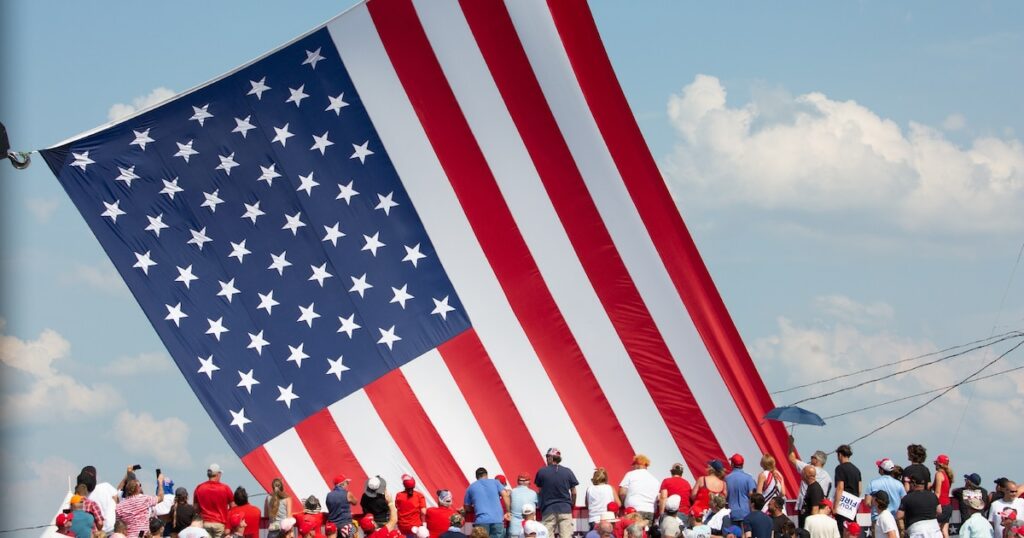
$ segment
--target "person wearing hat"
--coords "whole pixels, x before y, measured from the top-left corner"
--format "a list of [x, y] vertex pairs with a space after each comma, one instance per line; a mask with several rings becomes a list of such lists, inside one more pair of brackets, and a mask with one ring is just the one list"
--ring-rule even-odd
[[725, 476], [724, 465], [721, 461], [716, 459], [708, 462], [705, 475], [697, 479], [691, 491], [691, 515], [699, 520], [703, 520], [706, 513], [710, 507], [710, 498], [714, 495], [720, 495], [724, 497], [727, 492], [727, 487], [724, 480]]
[[325, 525], [325, 538], [336, 538], [338, 534], [338, 527], [332, 522], [328, 521]]
[[193, 494], [193, 500], [197, 510], [202, 516], [205, 528], [212, 538], [220, 538], [224, 534], [227, 521], [229, 507], [234, 495], [230, 487], [221, 482], [222, 470], [218, 464], [214, 463], [207, 468], [207, 480], [196, 487]]
[[538, 507], [543, 517], [542, 522], [546, 528], [549, 536], [554, 536], [557, 527], [559, 536], [567, 537], [571, 536], [575, 529], [575, 523], [572, 517], [572, 509], [576, 504], [576, 488], [579, 484], [573, 472], [566, 467], [560, 465], [562, 459], [560, 451], [556, 448], [550, 448], [545, 455], [546, 465], [537, 471], [533, 482], [539, 489], [539, 503]]
[[189, 497], [187, 489], [183, 487], [178, 487], [174, 493], [174, 501], [170, 508], [168, 515], [168, 519], [171, 533], [175, 535], [191, 525], [193, 517], [195, 513], [194, 507], [189, 501]]
[[960, 521], [964, 522], [973, 514], [967, 505], [967, 499], [980, 495], [983, 504], [982, 513], [988, 509], [989, 501], [989, 496], [987, 491], [980, 485], [982, 480], [980, 476], [976, 473], [963, 474], [964, 486], [953, 489], [950, 493], [951, 497], [957, 500], [960, 512]]
[[[987, 499], [980, 489], [969, 489], [959, 488], [963, 490], [958, 498], [962, 515], [965, 511], [968, 516], [962, 518], [958, 534], [961, 538], [994, 538], [994, 529], [991, 523], [985, 518], [984, 513]], [[970, 483], [977, 485], [980, 481], [980, 477], [968, 475], [964, 477]], [[973, 477], [978, 479], [972, 482]]]
[[926, 489], [927, 483], [920, 481], [922, 477], [916, 474], [911, 481], [911, 491], [902, 499], [896, 515], [897, 522], [906, 533], [909, 538], [941, 538], [942, 536], [937, 517], [940, 512], [937, 495]]
[[[815, 475], [816, 481], [820, 486], [825, 497], [830, 497], [832, 493], [833, 485], [832, 477], [824, 467], [827, 462], [827, 456], [825, 452], [821, 450], [815, 451], [812, 455], [809, 462], [801, 461], [797, 456], [794, 437], [791, 434], [788, 438], [788, 459], [795, 467], [798, 473], [803, 473], [803, 469], [808, 465], [812, 465], [816, 470]], [[806, 495], [808, 484], [801, 479], [800, 491], [797, 497], [796, 508], [799, 514], [804, 511], [805, 504], [804, 500]]]
[[240, 515], [246, 524], [242, 534], [247, 538], [258, 538], [259, 534], [259, 525], [261, 514], [260, 509], [249, 503], [247, 491], [240, 486], [234, 490], [233, 499], [234, 506], [229, 511], [228, 516], [229, 520], [235, 515]]
[[393, 504], [386, 490], [386, 482], [381, 476], [377, 475], [370, 478], [366, 481], [363, 494], [360, 499], [360, 507], [364, 514], [371, 514], [378, 526], [382, 525], [389, 521], [392, 515], [390, 506]]
[[450, 526], [451, 516], [457, 512], [452, 508], [453, 496], [449, 490], [438, 490], [436, 494], [438, 501], [438, 506], [426, 508], [425, 521], [426, 527], [429, 533], [429, 538], [437, 538], [447, 530]]
[[345, 474], [337, 474], [333, 480], [333, 488], [326, 496], [325, 501], [327, 512], [327, 520], [334, 525], [342, 535], [347, 537], [351, 534], [352, 516], [352, 506], [357, 501], [353, 493], [347, 489], [351, 481]]
[[[681, 496], [673, 494], [668, 497], [663, 504], [662, 513], [658, 521], [658, 528], [663, 538], [677, 538], [685, 525], [683, 521], [679, 516], [679, 512], [681, 503]], [[764, 538], [771, 538], [770, 535]]]
[[948, 455], [940, 454], [933, 462], [936, 472], [931, 488], [936, 494], [939, 500], [941, 512], [938, 518], [938, 522], [943, 533], [943, 538], [948, 538], [949, 523], [952, 513], [952, 507], [950, 493], [951, 484], [954, 479], [954, 474], [950, 466], [950, 460]]
[[509, 505], [509, 492], [496, 480], [489, 478], [487, 470], [482, 467], [475, 471], [476, 481], [467, 488], [464, 497], [464, 506], [466, 511], [472, 511], [475, 515], [473, 528], [484, 527], [492, 538], [502, 538], [505, 533], [504, 525], [506, 514], [503, 507]]
[[878, 514], [874, 504], [871, 498], [880, 491], [886, 492], [888, 497], [888, 510], [894, 515], [900, 503], [906, 492], [901, 481], [893, 476], [898, 470], [894, 462], [888, 458], [884, 458], [876, 461], [876, 466], [878, 470], [879, 476], [870, 481], [867, 490], [867, 494], [864, 501], [871, 506], [871, 516], [872, 522], [876, 521]]
[[632, 469], [625, 474], [620, 483], [618, 492], [624, 506], [635, 508], [643, 518], [649, 521], [653, 521], [654, 517], [655, 504], [658, 499], [660, 483], [648, 469], [651, 460], [643, 454], [636, 454], [631, 463]]
[[548, 538], [549, 535], [546, 527], [541, 523], [535, 520], [528, 521], [525, 521], [523, 527], [524, 537], [531, 538]]
[[1024, 500], [1017, 497], [1017, 484], [1007, 479], [1002, 487], [1003, 497], [992, 502], [990, 506], [989, 515], [989, 520], [992, 525], [997, 538], [1002, 536], [1004, 524], [1001, 514], [1005, 511], [1012, 510], [1015, 516], [1013, 519], [1020, 519], [1024, 514]]
[[304, 512], [302, 515], [296, 518], [296, 525], [299, 538], [323, 538], [319, 531], [323, 526], [322, 517], [317, 517], [322, 514], [313, 514]]
[[822, 499], [818, 505], [818, 512], [810, 515], [805, 518], [804, 527], [810, 538], [842, 538], [839, 529], [834, 519], [830, 515], [832, 503], [829, 499]]
[[725, 481], [727, 489], [726, 495], [731, 512], [731, 516], [734, 523], [741, 524], [749, 513], [750, 494], [754, 493], [757, 488], [756, 482], [752, 476], [743, 470], [744, 460], [743, 456], [737, 453], [732, 455], [729, 460], [733, 470], [726, 476]]
[[76, 535], [72, 529], [73, 521], [73, 515], [70, 513], [61, 513], [56, 517], [55, 524], [58, 533], [66, 536], [75, 537]]
[[423, 494], [415, 490], [416, 482], [412, 476], [406, 474], [402, 476], [403, 491], [396, 493], [394, 503], [398, 513], [398, 530], [408, 538], [415, 538], [412, 528], [423, 526], [426, 509], [426, 500]]
[[322, 510], [320, 500], [314, 495], [310, 495], [305, 500], [303, 506], [303, 513], [301, 518], [298, 518], [296, 525], [301, 527], [305, 522], [314, 526], [316, 538], [323, 538], [319, 530], [323, 528], [325, 520], [325, 514]]
[[397, 510], [394, 505], [393, 498], [384, 490], [378, 492], [378, 496], [383, 497], [389, 508], [388, 512], [389, 516], [388, 521], [381, 523], [371, 514], [367, 513], [359, 520], [359, 526], [363, 533], [364, 538], [402, 538], [402, 534], [397, 530]]
[[511, 489], [509, 493], [509, 509], [510, 517], [508, 530], [509, 536], [521, 536], [523, 533], [523, 509], [525, 505], [531, 505], [536, 506], [539, 498], [536, 492], [529, 487], [530, 481], [530, 477], [525, 473], [519, 473], [516, 487]]
[[860, 538], [862, 530], [859, 524], [855, 521], [849, 521], [844, 524], [844, 533], [843, 538]]

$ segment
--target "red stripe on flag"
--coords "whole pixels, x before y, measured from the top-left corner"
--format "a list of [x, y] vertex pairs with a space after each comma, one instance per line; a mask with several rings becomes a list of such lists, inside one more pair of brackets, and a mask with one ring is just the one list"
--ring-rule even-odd
[[476, 332], [471, 328], [440, 346], [438, 350], [454, 379], [503, 470], [511, 478], [521, 472], [531, 474], [545, 463], [537, 446]]
[[241, 458], [242, 462], [260, 485], [269, 493], [272, 491], [272, 483], [275, 478], [281, 479], [287, 493], [293, 500], [293, 508], [298, 501], [294, 492], [284, 479], [280, 471], [264, 447], [260, 446]]
[[413, 392], [401, 370], [395, 369], [365, 387], [364, 390], [396, 444], [413, 468], [421, 483], [431, 494], [442, 489], [450, 489], [458, 499], [468, 485], [467, 480]]
[[[774, 405], [738, 333], [648, 149], [615, 75], [586, 2], [582, 0], [548, 0], [548, 7], [588, 105], [621, 176], [668, 272], [694, 323], [747, 425], [761, 449], [774, 455], [777, 461], [785, 461], [787, 450], [786, 434], [782, 424], [775, 422], [761, 423], [762, 418]], [[782, 466], [782, 470], [791, 486], [799, 483], [792, 466]]]
[[340, 473], [352, 480], [353, 484], [364, 484], [367, 478], [365, 471], [359, 463], [342, 434], [328, 409], [325, 408], [310, 416], [296, 425], [295, 430], [318, 470], [329, 487], [334, 487], [333, 478]]
[[[478, 240], [510, 304], [593, 460], [606, 467], [613, 476], [624, 474], [629, 468], [633, 450], [587, 362], [559, 310], [502, 196], [494, 178], [432, 50], [410, 0], [376, 0], [367, 4], [387, 53]], [[643, 417], [627, 417], [632, 421]]]
[[697, 477], [703, 474], [705, 462], [715, 458], [725, 461], [723, 451], [631, 278], [593, 201], [540, 87], [505, 6], [499, 0], [461, 0], [461, 6], [485, 61], [544, 185], [549, 198], [598, 297], [681, 453]]

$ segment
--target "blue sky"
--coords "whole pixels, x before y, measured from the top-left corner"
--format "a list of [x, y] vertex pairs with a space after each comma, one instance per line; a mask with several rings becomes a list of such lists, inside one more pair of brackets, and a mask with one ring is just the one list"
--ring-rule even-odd
[[[1024, 233], [1024, 93], [1024, 6], [1018, 2], [942, 3], [645, 3], [595, 2], [592, 9], [623, 88], [731, 313], [770, 389], [939, 349], [1023, 326], [1021, 270], [1010, 280]], [[24, 173], [0, 165], [3, 365], [2, 478], [5, 498], [31, 496], [30, 508], [5, 518], [5, 527], [44, 523], [70, 472], [92, 462], [110, 480], [127, 464], [161, 465], [182, 483], [194, 483], [212, 459], [225, 466], [227, 483], [256, 486], [212, 426], [77, 212], [40, 159]], [[13, 1], [3, 5], [1, 116], [17, 148], [42, 148], [107, 121], [113, 107], [198, 85], [306, 31], [349, 6], [350, 2], [254, 5], [242, 2], [104, 3]], [[855, 446], [855, 460], [866, 470], [881, 455], [903, 461], [903, 447], [912, 440], [951, 455], [957, 471], [1024, 477], [1017, 458], [992, 458], [991, 446], [1024, 436], [1024, 427], [1014, 417], [1024, 411], [1024, 377], [1019, 373], [955, 391], [902, 425]], [[986, 359], [977, 355], [809, 406], [826, 414], [954, 382]], [[804, 451], [848, 441], [913, 404], [899, 404], [798, 434]], [[996, 370], [1023, 364], [1013, 354]]]

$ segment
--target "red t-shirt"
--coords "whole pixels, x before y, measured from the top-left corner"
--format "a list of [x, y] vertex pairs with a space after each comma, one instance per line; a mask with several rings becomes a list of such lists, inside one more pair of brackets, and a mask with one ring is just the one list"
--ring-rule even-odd
[[246, 525], [243, 536], [255, 538], [259, 536], [261, 512], [258, 508], [250, 504], [242, 506], [237, 506], [229, 510], [228, 514], [229, 518], [236, 513], [241, 513]]
[[398, 517], [397, 522], [397, 528], [403, 534], [411, 534], [411, 528], [415, 526], [419, 526], [423, 524], [421, 510], [426, 509], [426, 503], [425, 498], [421, 492], [414, 491], [410, 494], [405, 491], [401, 491], [395, 495], [395, 505]]
[[427, 509], [426, 514], [426, 525], [430, 534], [430, 538], [437, 538], [451, 527], [450, 518], [456, 511], [449, 507], [432, 507]]
[[684, 478], [677, 476], [673, 476], [663, 480], [659, 490], [667, 490], [667, 496], [675, 495], [679, 495], [681, 499], [679, 509], [679, 513], [688, 513], [690, 509], [690, 497], [692, 488], [690, 483]]
[[225, 484], [218, 481], [208, 481], [198, 485], [195, 490], [193, 496], [195, 503], [199, 506], [201, 515], [204, 522], [212, 522], [226, 524], [228, 519], [228, 506], [233, 500], [233, 493], [230, 487]]
[[367, 538], [403, 538], [404, 535], [397, 529], [390, 530], [385, 526], [379, 528], [368, 536]]

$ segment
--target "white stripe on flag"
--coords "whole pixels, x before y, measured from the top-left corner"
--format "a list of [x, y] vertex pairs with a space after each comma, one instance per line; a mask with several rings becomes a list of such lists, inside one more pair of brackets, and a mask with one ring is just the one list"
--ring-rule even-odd
[[666, 468], [683, 458], [643, 383], [595, 292], [552, 205], [524, 144], [486, 65], [464, 16], [455, 0], [414, 0], [418, 15], [449, 83], [520, 230], [558, 306], [617, 417], [608, 417], [609, 421], [618, 420], [632, 446], [648, 455], [657, 468]]
[[281, 473], [283, 479], [291, 488], [299, 498], [295, 502], [301, 502], [310, 495], [316, 495], [318, 499], [324, 499], [327, 492], [331, 489], [324, 481], [320, 473], [294, 428], [289, 428], [275, 438], [267, 442], [264, 446], [267, 452]]
[[715, 435], [726, 454], [737, 452], [753, 457], [761, 452], [680, 298], [620, 177], [578, 84], [546, 4], [540, 0], [506, 0], [505, 3], [548, 102], [597, 207], [629, 272]]
[[328, 28], [373, 122], [404, 185], [418, 212], [450, 279], [464, 304], [475, 329], [541, 452], [552, 446], [560, 446], [567, 466], [580, 469], [593, 468], [593, 463], [582, 441], [509, 305], [424, 132], [385, 51], [365, 5], [360, 5], [352, 9], [347, 15], [329, 24]]
[[476, 480], [474, 469], [481, 466], [487, 468], [491, 477], [501, 473], [501, 467], [447, 366], [437, 350], [433, 349], [405, 365], [401, 369], [415, 395], [454, 459], [460, 464], [469, 484]]

